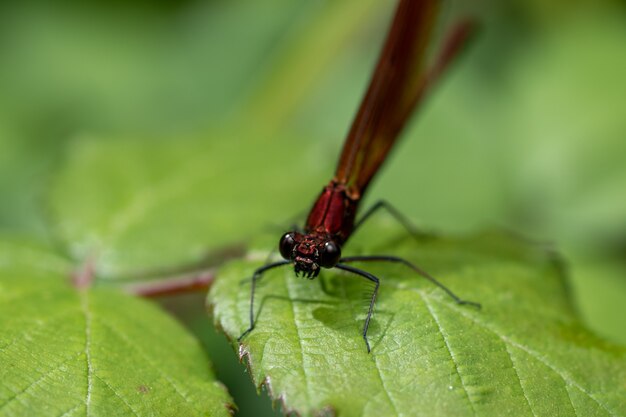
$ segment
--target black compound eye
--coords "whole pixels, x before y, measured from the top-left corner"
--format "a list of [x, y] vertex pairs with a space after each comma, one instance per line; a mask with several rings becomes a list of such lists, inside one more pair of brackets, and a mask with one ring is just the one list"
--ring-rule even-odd
[[279, 245], [279, 249], [282, 257], [286, 260], [291, 260], [293, 252], [293, 249], [296, 244], [293, 232], [290, 232], [283, 235], [280, 240]]
[[340, 248], [336, 243], [332, 241], [327, 241], [321, 251], [319, 259], [319, 264], [323, 267], [327, 268], [331, 268], [335, 266], [339, 261], [341, 256], [341, 252]]

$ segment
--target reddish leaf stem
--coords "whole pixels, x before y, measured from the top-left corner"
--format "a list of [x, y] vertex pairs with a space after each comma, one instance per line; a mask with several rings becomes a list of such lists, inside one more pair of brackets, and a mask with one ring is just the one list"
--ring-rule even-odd
[[90, 256], [80, 268], [73, 272], [71, 279], [73, 285], [78, 289], [83, 290], [89, 288], [93, 283], [95, 279], [95, 258]]
[[159, 297], [182, 293], [205, 291], [210, 287], [215, 277], [214, 270], [207, 270], [198, 272], [193, 274], [173, 277], [159, 280], [155, 280], [130, 284], [124, 287], [125, 291], [131, 294], [146, 297]]

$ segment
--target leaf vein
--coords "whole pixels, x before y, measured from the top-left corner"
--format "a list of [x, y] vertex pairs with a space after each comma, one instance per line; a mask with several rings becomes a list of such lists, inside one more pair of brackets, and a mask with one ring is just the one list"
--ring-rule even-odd
[[65, 417], [70, 415], [76, 410], [80, 407], [84, 405], [84, 404], [83, 400], [76, 405], [72, 407], [59, 416], [60, 417]]
[[88, 292], [81, 292], [80, 295], [81, 306], [85, 319], [85, 345], [84, 350], [87, 369], [87, 390], [85, 399], [86, 411], [86, 416], [89, 417], [91, 413], [91, 398], [93, 386], [93, 369], [91, 357], [91, 326], [92, 318], [89, 309]]
[[578, 416], [578, 412], [575, 406], [570, 393], [569, 388], [572, 385], [565, 385], [565, 390], [568, 396], [568, 398], [571, 404], [574, 411], [575, 416]]
[[568, 374], [560, 370], [541, 355], [524, 345], [514, 341], [502, 334], [496, 329], [467, 313], [458, 308], [442, 302], [443, 305], [471, 320], [476, 324], [493, 333], [506, 343], [519, 349], [522, 350], [538, 361], [549, 367], [554, 372], [568, 385], [574, 386], [595, 402], [612, 416], [616, 416], [606, 405], [602, 403], [586, 390]]
[[63, 366], [75, 358], [78, 355], [73, 355], [62, 362], [56, 365], [52, 368], [47, 371], [43, 374], [36, 380], [32, 382], [22, 390], [16, 393], [11, 397], [7, 399], [5, 403], [0, 406], [0, 410], [6, 407], [10, 404], [16, 401], [25, 394], [33, 388], [40, 384], [50, 376], [61, 369]]
[[195, 409], [200, 412], [202, 411], [198, 408], [197, 408], [195, 403], [183, 393], [173, 379], [168, 375], [158, 366], [146, 355], [131, 342], [122, 332], [107, 322], [101, 321], [100, 323], [105, 327], [109, 328], [112, 331], [127, 345], [132, 349], [139, 353], [144, 360], [154, 369], [171, 385], [174, 390], [185, 402], [189, 404]]
[[135, 416], [139, 417], [139, 413], [126, 401], [126, 399], [119, 395], [119, 393], [106, 381], [102, 378], [96, 374], [94, 372], [93, 376], [101, 381], [114, 395], [120, 399]]
[[59, 314], [51, 315], [47, 317], [42, 320], [27, 320], [33, 322], [29, 332], [22, 332], [19, 336], [14, 338], [6, 344], [0, 347], [0, 353], [1, 353], [7, 350], [17, 343], [18, 341], [32, 337], [34, 334], [33, 330], [44, 326], [45, 325], [50, 325], [50, 323], [55, 321], [67, 315], [76, 313], [74, 310], [66, 310]]
[[[377, 356], [373, 353], [373, 357], [375, 365], [374, 367], [376, 370], [378, 378], [379, 379], [384, 392], [391, 406], [394, 411], [396, 416], [400, 415], [394, 400], [391, 396], [390, 392], [387, 387], [378, 364]], [[345, 286], [345, 280], [340, 280], [341, 284], [342, 294], [343, 298], [347, 300], [346, 304], [347, 304], [349, 309], [352, 316], [356, 316], [356, 312], [354, 310], [353, 305], [347, 298], [347, 294]], [[358, 331], [361, 331], [360, 327]]]
[[[296, 328], [297, 338], [302, 366], [302, 370], [303, 380], [305, 388], [305, 393], [309, 406], [311, 405], [309, 393], [309, 387], [308, 380], [305, 363], [304, 362], [304, 354], [302, 342], [302, 338], [300, 333], [300, 329], [296, 315], [296, 310], [294, 301], [290, 301], [294, 323], [294, 327]], [[291, 293], [291, 287], [290, 283], [293, 281], [289, 275], [290, 274], [284, 274], [288, 295], [290, 300], [294, 300]]]
[[462, 376], [459, 369], [455, 356], [451, 347], [444, 332], [443, 328], [438, 317], [435, 313], [427, 297], [418, 291], [418, 293], [424, 302], [429, 312], [436, 324], [439, 332], [444, 342], [444, 344], [449, 354], [454, 366], [455, 371], [458, 376], [461, 383], [461, 386], [470, 405], [473, 414], [476, 415], [476, 410], [470, 395], [465, 384]]
[[505, 348], [511, 363], [513, 369], [520, 386], [523, 395], [533, 416], [537, 417], [536, 416], [536, 415], [524, 388], [522, 381], [514, 361], [512, 353], [508, 344], [505, 343]]

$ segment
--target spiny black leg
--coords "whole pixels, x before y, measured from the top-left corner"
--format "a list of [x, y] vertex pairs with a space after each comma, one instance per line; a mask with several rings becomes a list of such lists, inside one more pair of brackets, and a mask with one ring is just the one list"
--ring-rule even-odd
[[384, 200], [379, 200], [366, 211], [356, 223], [353, 230], [353, 233], [361, 226], [375, 213], [382, 209], [386, 210], [405, 228], [407, 232], [417, 240], [421, 240], [430, 237], [429, 234], [419, 231], [417, 227], [403, 214], [392, 205]]
[[372, 315], [375, 302], [380, 283], [378, 278], [370, 273], [347, 265], [337, 264], [335, 267], [361, 276], [375, 283], [375, 288], [371, 298], [370, 304], [367, 316], [364, 324], [362, 336], [364, 338], [368, 353], [371, 351], [368, 339], [367, 338], [367, 333]]
[[255, 271], [251, 279], [250, 310], [249, 311], [250, 326], [246, 331], [239, 336], [238, 340], [239, 342], [248, 334], [253, 330], [255, 322], [254, 321], [254, 300], [256, 284], [257, 281], [262, 278], [264, 272], [277, 267], [285, 265], [290, 263], [290, 261], [283, 260], [265, 265], [255, 270]]
[[340, 262], [357, 262], [380, 261], [400, 263], [412, 269], [420, 275], [430, 281], [443, 290], [458, 304], [463, 305], [463, 304], [472, 305], [478, 308], [481, 308], [481, 304], [479, 303], [462, 299], [431, 275], [414, 264], [404, 259], [395, 256], [377, 255], [372, 256], [359, 256], [345, 257], [340, 259]]

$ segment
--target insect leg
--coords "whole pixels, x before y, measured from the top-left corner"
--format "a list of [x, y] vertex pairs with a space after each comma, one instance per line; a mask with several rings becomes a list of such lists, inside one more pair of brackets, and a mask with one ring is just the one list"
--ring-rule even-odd
[[250, 280], [251, 282], [250, 305], [249, 313], [250, 325], [248, 329], [238, 337], [238, 341], [240, 341], [248, 334], [253, 330], [255, 324], [254, 317], [254, 301], [256, 285], [257, 281], [262, 278], [264, 273], [269, 270], [278, 267], [289, 264], [291, 262], [284, 260], [282, 261], [274, 262], [263, 266], [255, 270]]
[[400, 263], [408, 267], [440, 288], [448, 294], [457, 304], [464, 305], [464, 304], [471, 305], [478, 308], [482, 308], [479, 303], [462, 299], [431, 275], [416, 265], [402, 258], [385, 255], [375, 255], [371, 256], [354, 256], [341, 258], [340, 261], [345, 263], [356, 262], [381, 261], [386, 262]]
[[393, 216], [395, 220], [399, 222], [411, 236], [418, 240], [423, 240], [432, 237], [430, 234], [419, 230], [410, 220], [410, 219], [403, 214], [386, 200], [379, 200], [366, 211], [356, 223], [353, 230], [353, 233], [369, 219], [374, 214], [382, 209], [385, 210]]
[[371, 298], [368, 313], [364, 325], [362, 335], [366, 345], [369, 354], [371, 350], [367, 336], [369, 325], [373, 312], [373, 310], [379, 287], [380, 283], [379, 279], [377, 277], [370, 273], [351, 266], [345, 265], [338, 263], [335, 267], [358, 275], [367, 279], [375, 283], [375, 288]]

